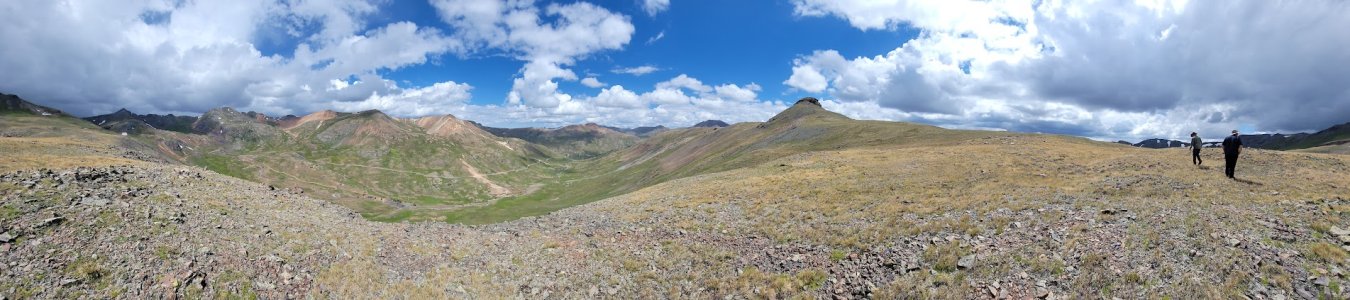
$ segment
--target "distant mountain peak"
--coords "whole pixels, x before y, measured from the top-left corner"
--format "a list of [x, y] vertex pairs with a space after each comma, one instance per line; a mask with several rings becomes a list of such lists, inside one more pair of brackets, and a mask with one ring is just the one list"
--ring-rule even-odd
[[0, 93], [0, 111], [24, 111], [32, 114], [48, 116], [50, 115], [63, 116], [70, 116], [59, 110], [29, 102], [16, 95]]
[[356, 113], [357, 115], [362, 116], [377, 116], [375, 117], [381, 116], [388, 117], [388, 115], [377, 109], [371, 109], [369, 110], [361, 111]]
[[581, 124], [569, 125], [552, 130], [548, 130], [546, 131], [567, 132], [602, 134], [628, 134], [592, 122]]
[[824, 109], [816, 98], [810, 97], [806, 97], [799, 100], [792, 106], [769, 119], [764, 126], [801, 119], [808, 117], [812, 117], [838, 119], [850, 119], [840, 114]]
[[158, 115], [154, 114], [142, 115], [136, 114], [123, 107], [113, 113], [82, 118], [100, 127], [117, 132], [125, 132], [133, 134], [146, 133], [150, 128], [186, 133], [192, 133], [192, 125], [199, 118], [192, 116]]
[[705, 120], [694, 125], [691, 127], [709, 127], [714, 128], [723, 127], [727, 127], [730, 125], [724, 121], [718, 120]]

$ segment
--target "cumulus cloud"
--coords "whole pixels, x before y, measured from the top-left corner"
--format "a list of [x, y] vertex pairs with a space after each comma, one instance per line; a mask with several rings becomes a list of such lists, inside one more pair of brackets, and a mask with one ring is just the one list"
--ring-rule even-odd
[[451, 82], [441, 82], [426, 87], [402, 90], [395, 90], [386, 94], [373, 93], [363, 100], [348, 102], [339, 102], [333, 109], [341, 111], [359, 111], [373, 109], [379, 109], [392, 115], [411, 116], [420, 116], [437, 114], [446, 107], [463, 106], [471, 96], [469, 91], [473, 88], [466, 84]]
[[[592, 96], [567, 94], [558, 89], [558, 82], [579, 80], [577, 73], [570, 69], [576, 62], [602, 51], [621, 49], [630, 42], [634, 29], [628, 17], [589, 3], [537, 4], [532, 1], [430, 1], [446, 29], [405, 21], [370, 27], [368, 20], [380, 14], [380, 0], [298, 1], [247, 0], [243, 1], [54, 1], [22, 0], [0, 3], [0, 17], [8, 21], [0, 30], [0, 39], [15, 41], [0, 51], [0, 65], [10, 76], [0, 82], [0, 89], [86, 116], [125, 107], [137, 112], [196, 114], [222, 105], [274, 114], [300, 114], [326, 109], [349, 111], [379, 109], [400, 117], [450, 113], [498, 126], [555, 126], [589, 121], [622, 126], [683, 126], [707, 119], [722, 119], [730, 122], [764, 120], [786, 107], [782, 102], [759, 99], [760, 86], [753, 83], [720, 83], [712, 86], [684, 74], [639, 91], [614, 84]], [[473, 86], [455, 81], [444, 81], [425, 86], [405, 86], [380, 74], [429, 63], [445, 56], [472, 57], [478, 55], [511, 57], [523, 63], [503, 104], [471, 104]], [[580, 84], [597, 89], [607, 86], [592, 75], [581, 79]], [[639, 66], [626, 73], [638, 75], [651, 73], [653, 66]], [[657, 2], [663, 10], [669, 2]]]
[[696, 92], [703, 93], [711, 92], [713, 88], [705, 85], [699, 80], [685, 74], [681, 74], [669, 80], [661, 82], [654, 86], [658, 89], [688, 89]]
[[805, 54], [795, 61], [785, 85], [806, 92], [827, 92], [841, 103], [870, 103], [900, 112], [888, 116], [945, 125], [1073, 134], [1104, 138], [1180, 137], [1197, 128], [1216, 136], [1225, 129], [1249, 124], [1261, 131], [1311, 131], [1344, 121], [1350, 110], [1350, 52], [1344, 51], [1350, 42], [1341, 28], [1350, 28], [1350, 3], [1339, 1], [1258, 1], [1236, 2], [1211, 0], [1173, 1], [849, 1], [799, 0], [793, 2], [797, 15], [842, 18], [860, 30], [892, 30], [908, 26], [922, 33], [887, 53], [848, 58], [828, 49]]
[[605, 84], [594, 77], [586, 77], [581, 80], [580, 83], [585, 86], [593, 88], [599, 88], [605, 86]]
[[[375, 74], [380, 70], [391, 70], [426, 62], [427, 57], [460, 50], [462, 46], [443, 38], [438, 31], [402, 21], [366, 31], [362, 19], [372, 13], [378, 1], [348, 1], [312, 2], [240, 1], [231, 2], [101, 1], [8, 1], [0, 11], [0, 15], [11, 24], [0, 28], [0, 38], [25, 42], [10, 44], [0, 55], [0, 64], [11, 74], [23, 74], [0, 81], [0, 90], [27, 96], [81, 115], [104, 113], [123, 106], [141, 112], [198, 113], [219, 106], [262, 109], [275, 113], [294, 113], [344, 102], [366, 100], [373, 92], [382, 95], [404, 91]], [[265, 56], [255, 44], [274, 35], [295, 36], [303, 42], [290, 51]], [[333, 79], [354, 79], [360, 82], [341, 90], [327, 89]], [[310, 24], [320, 29], [315, 32], [302, 32], [297, 24]]]
[[757, 92], [761, 90], [761, 86], [751, 83], [744, 87], [733, 84], [728, 84], [720, 85], [714, 88], [715, 93], [718, 98], [731, 101], [738, 101], [742, 102], [755, 101], [757, 98]]
[[627, 74], [636, 76], [640, 76], [661, 70], [659, 68], [651, 65], [643, 65], [643, 66], [623, 68], [616, 68], [610, 71], [617, 74]]
[[641, 102], [640, 97], [634, 92], [626, 90], [620, 85], [614, 85], [607, 89], [603, 89], [593, 100], [595, 105], [602, 107], [640, 108], [645, 107], [645, 103]]
[[456, 29], [454, 37], [472, 44], [494, 49], [502, 49], [527, 62], [521, 70], [521, 76], [515, 79], [507, 99], [509, 104], [520, 104], [545, 108], [557, 108], [561, 112], [575, 106], [570, 95], [558, 91], [556, 80], [577, 80], [577, 75], [567, 68], [580, 57], [602, 50], [620, 49], [630, 41], [634, 28], [628, 17], [586, 2], [577, 2], [563, 5], [549, 4], [542, 11], [531, 1], [503, 1], [433, 0], [441, 19]]
[[[514, 120], [497, 119], [504, 121], [517, 121], [528, 120], [529, 123], [559, 125], [583, 122], [593, 122], [617, 126], [649, 126], [653, 125], [684, 126], [708, 119], [717, 119], [730, 122], [763, 121], [786, 108], [784, 101], [769, 101], [758, 98], [758, 92], [762, 89], [759, 85], [752, 83], [742, 85], [729, 83], [715, 86], [707, 86], [695, 78], [682, 74], [656, 84], [648, 92], [640, 93], [619, 85], [609, 86], [595, 96], [574, 98], [564, 109], [555, 109], [546, 114], [534, 107], [522, 106], [507, 107], [517, 116]], [[515, 123], [500, 123], [496, 125], [510, 125]]]
[[654, 16], [659, 13], [668, 9], [670, 4], [670, 0], [642, 0], [642, 7], [645, 12], [649, 15]]

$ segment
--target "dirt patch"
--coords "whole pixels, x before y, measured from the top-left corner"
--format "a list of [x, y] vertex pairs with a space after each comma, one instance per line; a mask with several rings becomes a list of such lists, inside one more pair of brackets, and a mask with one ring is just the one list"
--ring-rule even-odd
[[495, 183], [482, 174], [475, 168], [463, 160], [459, 160], [471, 177], [487, 186], [489, 189], [489, 194], [495, 197], [503, 197], [508, 196], [512, 193], [510, 190]]

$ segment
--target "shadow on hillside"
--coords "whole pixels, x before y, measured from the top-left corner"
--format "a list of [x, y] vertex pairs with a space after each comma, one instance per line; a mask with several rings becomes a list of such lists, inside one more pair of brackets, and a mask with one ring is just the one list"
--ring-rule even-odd
[[1208, 170], [1212, 169], [1212, 168], [1208, 166], [1201, 165], [1197, 167], [1202, 170]]
[[1265, 185], [1264, 184], [1250, 180], [1246, 179], [1235, 178], [1234, 181], [1250, 185], [1261, 186]]

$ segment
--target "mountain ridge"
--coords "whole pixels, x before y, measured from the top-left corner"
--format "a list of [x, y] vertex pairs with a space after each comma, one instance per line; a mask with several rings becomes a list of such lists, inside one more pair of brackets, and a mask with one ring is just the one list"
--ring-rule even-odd
[[[242, 112], [226, 107], [209, 110], [193, 123], [196, 134], [173, 134], [148, 128], [155, 133], [138, 138], [177, 160], [203, 166], [224, 174], [276, 185], [317, 191], [376, 220], [433, 220], [441, 216], [450, 222], [491, 223], [540, 214], [621, 194], [675, 179], [747, 167], [796, 153], [854, 148], [940, 146], [977, 139], [1023, 134], [952, 130], [913, 123], [855, 120], [824, 108], [817, 99], [806, 97], [763, 122], [744, 122], [721, 127], [694, 127], [668, 130], [642, 137], [594, 123], [570, 125], [552, 129], [508, 129], [488, 127], [450, 115], [396, 118], [375, 109], [350, 113], [325, 110], [298, 117], [272, 118], [260, 113]], [[130, 111], [119, 111], [109, 115], [126, 116]]]
[[[122, 136], [76, 118], [23, 113], [0, 113], [0, 266], [0, 296], [19, 298], [489, 298], [736, 298], [839, 298], [918, 299], [959, 297], [1054, 298], [1165, 297], [1193, 299], [1321, 295], [1340, 299], [1345, 279], [1334, 275], [1347, 257], [1340, 245], [1350, 234], [1341, 226], [1350, 161], [1348, 156], [1251, 149], [1236, 180], [1225, 178], [1217, 168], [1194, 166], [1172, 153], [1131, 148], [1069, 136], [946, 129], [911, 123], [843, 119], [801, 109], [774, 124], [746, 122], [723, 128], [685, 128], [663, 132], [623, 151], [587, 160], [547, 159], [473, 147], [422, 132], [396, 144], [329, 145], [313, 140], [314, 131], [348, 122], [388, 125], [378, 114], [349, 114], [320, 126], [315, 121], [274, 139], [223, 150], [213, 137], [151, 129], [148, 134]], [[159, 160], [143, 142], [171, 137], [203, 140], [202, 149], [186, 152], [206, 161], [201, 168]], [[211, 114], [224, 133], [270, 120], [223, 109]], [[312, 186], [273, 185], [282, 176], [314, 182]], [[404, 197], [415, 194], [464, 196], [454, 199]], [[399, 120], [401, 128], [422, 129], [408, 120]]]
[[[1310, 133], [1283, 134], [1279, 133], [1261, 134], [1239, 134], [1245, 147], [1275, 150], [1294, 150], [1305, 149], [1323, 146], [1333, 146], [1345, 144], [1350, 138], [1350, 122], [1334, 125], [1325, 129]], [[1138, 147], [1161, 149], [1162, 148], [1189, 147], [1189, 142], [1159, 138], [1153, 138], [1131, 144]], [[1206, 141], [1206, 147], [1215, 147], [1223, 138]]]
[[197, 121], [198, 116], [177, 116], [173, 114], [164, 115], [150, 114], [143, 115], [134, 113], [124, 108], [109, 114], [81, 118], [104, 128], [120, 132], [127, 132], [131, 134], [138, 134], [145, 132], [144, 125], [158, 129], [178, 132], [183, 133], [193, 133], [192, 124]]
[[597, 157], [630, 146], [640, 140], [639, 136], [593, 123], [570, 125], [552, 129], [542, 128], [499, 128], [483, 126], [477, 123], [470, 123], [495, 136], [521, 140], [546, 147], [565, 156], [576, 159], [583, 159]]

